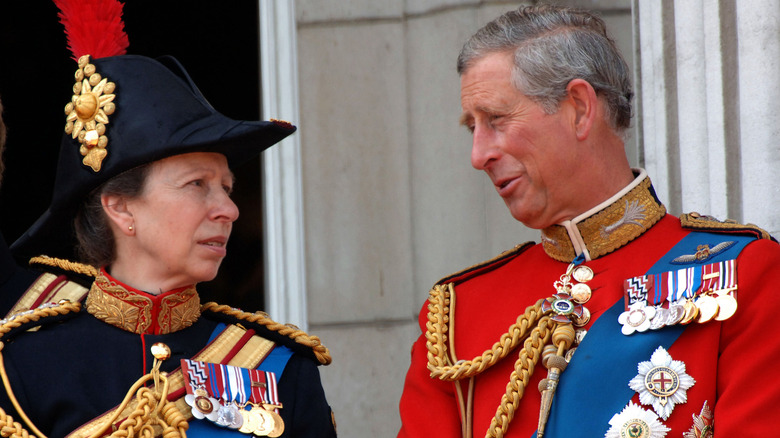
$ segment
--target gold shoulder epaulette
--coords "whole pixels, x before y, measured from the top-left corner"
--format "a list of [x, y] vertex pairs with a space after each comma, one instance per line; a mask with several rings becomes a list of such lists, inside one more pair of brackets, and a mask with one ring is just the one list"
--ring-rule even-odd
[[48, 272], [41, 275], [33, 282], [5, 316], [9, 316], [38, 307], [45, 303], [55, 303], [65, 300], [73, 302], [81, 302], [90, 290], [76, 282], [70, 280], [64, 275], [58, 275]]
[[99, 271], [96, 267], [87, 264], [71, 261], [64, 259], [50, 257], [45, 255], [30, 258], [29, 263], [31, 266], [38, 265], [57, 268], [63, 271], [71, 272], [92, 277], [96, 277]]
[[325, 347], [317, 336], [310, 335], [291, 324], [282, 324], [272, 320], [265, 312], [248, 313], [226, 305], [220, 305], [214, 302], [210, 302], [202, 305], [201, 312], [212, 312], [225, 314], [237, 319], [262, 326], [271, 331], [279, 334], [292, 340], [297, 344], [305, 346], [309, 348], [319, 363], [326, 366], [332, 362], [332, 358], [327, 347]]
[[516, 256], [520, 254], [529, 248], [535, 245], [535, 242], [529, 241], [515, 246], [514, 248], [505, 251], [493, 258], [477, 264], [452, 274], [439, 280], [436, 284], [442, 284], [461, 281], [468, 279], [501, 266]]
[[683, 228], [693, 230], [720, 233], [741, 234], [754, 236], [760, 239], [767, 239], [777, 241], [767, 231], [753, 224], [741, 224], [733, 220], [729, 219], [721, 221], [711, 216], [703, 215], [695, 212], [680, 215], [681, 224]]

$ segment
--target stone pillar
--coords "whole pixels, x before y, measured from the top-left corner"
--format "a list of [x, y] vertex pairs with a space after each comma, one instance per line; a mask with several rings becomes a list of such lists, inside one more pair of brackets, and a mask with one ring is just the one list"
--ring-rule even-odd
[[780, 149], [777, 145], [780, 88], [773, 81], [780, 59], [780, 5], [777, 1], [707, 0], [645, 2], [633, 0], [639, 60], [637, 78], [640, 164], [647, 168], [661, 197], [673, 214], [694, 211], [758, 224], [776, 235], [780, 229], [780, 215], [772, 202], [780, 192], [780, 176], [772, 171], [780, 162]]

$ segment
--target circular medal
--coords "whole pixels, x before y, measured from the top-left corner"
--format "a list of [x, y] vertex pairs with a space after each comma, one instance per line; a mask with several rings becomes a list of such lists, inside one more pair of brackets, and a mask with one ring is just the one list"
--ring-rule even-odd
[[253, 407], [251, 411], [253, 415], [257, 415], [260, 420], [257, 427], [254, 430], [254, 434], [258, 436], [269, 436], [270, 433], [273, 432], [275, 425], [275, 419], [269, 412], [264, 409], [260, 407]]
[[685, 315], [685, 311], [684, 306], [676, 303], [672, 303], [668, 310], [668, 317], [666, 323], [667, 326], [675, 325], [679, 323]]
[[650, 324], [650, 329], [656, 330], [665, 327], [670, 315], [670, 310], [660, 307], [656, 308], [656, 315], [651, 319]]
[[236, 423], [236, 416], [240, 417], [238, 410], [232, 403], [227, 405], [221, 405], [218, 409], [217, 413], [217, 417], [215, 421], [216, 424], [223, 427], [229, 427], [233, 428], [232, 425]]
[[570, 348], [566, 353], [564, 357], [565, 361], [568, 363], [570, 362], [577, 348], [576, 347], [574, 348]]
[[729, 318], [736, 312], [737, 308], [737, 302], [735, 298], [727, 294], [722, 295], [718, 295], [715, 299], [719, 307], [719, 311], [714, 319], [718, 321], [723, 321]]
[[243, 414], [242, 413], [243, 409], [240, 408], [235, 405], [232, 405], [235, 410], [235, 414], [233, 418], [233, 420], [230, 425], [228, 425], [229, 428], [238, 430], [239, 429], [243, 426], [244, 418]]
[[586, 282], [591, 280], [594, 276], [592, 269], [586, 266], [581, 265], [574, 269], [573, 275], [574, 279], [580, 282]]
[[686, 325], [692, 322], [696, 317], [698, 313], [698, 308], [689, 300], [685, 300], [683, 305], [685, 312], [684, 316], [680, 322], [680, 324]]
[[591, 317], [590, 311], [585, 307], [584, 308], [583, 306], [582, 311], [583, 309], [582, 316], [576, 316], [572, 319], [572, 323], [577, 327], [582, 327], [586, 325], [589, 321]]
[[587, 334], [587, 330], [585, 329], [579, 328], [575, 330], [575, 344], [580, 344], [583, 340]]
[[571, 295], [575, 302], [580, 304], [584, 304], [589, 301], [592, 295], [591, 288], [587, 285], [583, 283], [579, 283], [572, 286]]
[[649, 425], [640, 419], [633, 419], [626, 422], [622, 427], [620, 431], [620, 436], [628, 438], [650, 438], [650, 429]]
[[270, 437], [275, 438], [280, 436], [284, 431], [284, 424], [283, 420], [280, 415], [275, 412], [274, 410], [269, 411], [271, 415], [274, 419], [274, 427], [272, 431], [267, 435]]
[[256, 417], [252, 415], [250, 411], [245, 409], [240, 409], [240, 413], [243, 418], [243, 425], [239, 428], [239, 432], [246, 434], [252, 434], [257, 426], [257, 421]]
[[704, 323], [708, 322], [714, 318], [718, 313], [719, 309], [719, 305], [714, 297], [708, 295], [704, 295], [699, 297], [695, 302], [695, 304], [698, 309], [697, 323]]
[[645, 377], [645, 387], [651, 395], [658, 397], [665, 402], [667, 397], [671, 396], [680, 388], [680, 383], [678, 374], [670, 368], [665, 366], [657, 366], [648, 371]]
[[214, 410], [214, 406], [208, 396], [195, 396], [195, 406], [199, 411], [205, 415], [209, 414]]
[[638, 327], [648, 318], [644, 310], [645, 309], [634, 309], [629, 312], [627, 319], [627, 324], [633, 327]]

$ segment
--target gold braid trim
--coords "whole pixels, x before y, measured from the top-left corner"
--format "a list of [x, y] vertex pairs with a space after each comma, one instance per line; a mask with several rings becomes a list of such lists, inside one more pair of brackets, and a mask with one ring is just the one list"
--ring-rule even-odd
[[271, 320], [265, 312], [248, 313], [231, 307], [226, 305], [220, 305], [213, 302], [202, 304], [201, 312], [209, 311], [217, 313], [223, 313], [237, 318], [243, 320], [262, 325], [269, 329], [294, 340], [297, 343], [311, 348], [315, 356], [320, 363], [324, 365], [328, 365], [333, 361], [328, 348], [321, 343], [319, 337], [308, 334], [291, 324], [282, 324]]
[[[79, 312], [81, 308], [80, 303], [62, 302], [57, 306], [47, 306], [23, 312], [15, 315], [4, 322], [0, 327], [0, 338], [14, 329], [24, 324], [35, 321], [47, 317], [61, 315], [73, 312]], [[11, 388], [10, 383], [4, 364], [2, 353], [5, 343], [0, 342], [0, 374], [7, 394], [11, 402], [19, 415], [35, 434], [40, 437], [45, 437], [30, 420], [22, 409]], [[26, 438], [31, 435], [21, 424], [17, 422], [0, 407], [0, 433], [3, 437], [22, 438]]]
[[99, 271], [96, 267], [82, 263], [74, 262], [64, 259], [50, 257], [45, 255], [34, 257], [29, 260], [29, 264], [37, 264], [54, 267], [67, 271], [74, 272], [74, 273], [87, 275], [93, 277], [97, 277]]

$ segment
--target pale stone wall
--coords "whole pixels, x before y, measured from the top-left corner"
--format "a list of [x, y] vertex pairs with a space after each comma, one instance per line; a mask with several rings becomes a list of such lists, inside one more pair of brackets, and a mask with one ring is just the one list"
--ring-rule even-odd
[[780, 147], [777, 142], [780, 131], [780, 91], [776, 79], [780, 65], [780, 2], [774, 0], [758, 1], [738, 0], [634, 1], [634, 10], [638, 27], [638, 41], [641, 70], [639, 115], [638, 123], [645, 164], [655, 183], [660, 196], [673, 214], [695, 211], [758, 224], [777, 236], [780, 232], [780, 212], [776, 200], [780, 194]]
[[[520, 2], [459, 0], [296, 0], [300, 102], [300, 134], [302, 160], [309, 330], [319, 335], [334, 355], [333, 365], [321, 369], [328, 397], [336, 412], [341, 437], [394, 437], [400, 425], [398, 405], [412, 343], [419, 334], [417, 316], [432, 284], [441, 277], [491, 257], [521, 242], [538, 239], [538, 231], [528, 230], [511, 218], [486, 176], [470, 167], [470, 134], [459, 125], [459, 81], [454, 64], [462, 43], [487, 21], [518, 6]], [[600, 10], [630, 63], [632, 58], [632, 21], [630, 0], [579, 1], [579, 5]], [[636, 142], [630, 141], [628, 151], [634, 164], [639, 163]]]

